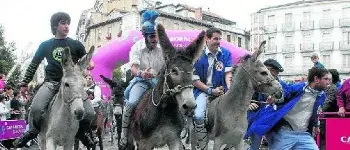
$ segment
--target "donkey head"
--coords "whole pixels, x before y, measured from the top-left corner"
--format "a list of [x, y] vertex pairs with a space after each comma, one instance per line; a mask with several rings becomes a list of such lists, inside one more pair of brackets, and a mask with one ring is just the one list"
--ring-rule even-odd
[[182, 50], [176, 50], [172, 45], [167, 35], [163, 26], [159, 24], [157, 27], [157, 31], [159, 39], [160, 45], [163, 51], [164, 59], [166, 61], [165, 70], [165, 88], [171, 89], [175, 89], [175, 95], [180, 110], [184, 113], [196, 107], [194, 99], [192, 81], [193, 69], [193, 65], [195, 61], [199, 58], [202, 52], [204, 43], [204, 38], [205, 32], [203, 31], [198, 35], [197, 39], [192, 42], [189, 46]]
[[84, 114], [83, 100], [87, 97], [85, 92], [84, 89], [84, 81], [83, 72], [86, 68], [92, 56], [95, 47], [91, 47], [90, 51], [75, 64], [72, 59], [70, 50], [67, 46], [62, 53], [62, 57], [61, 62], [63, 70], [63, 76], [61, 82], [62, 99], [63, 99], [65, 103], [69, 105], [72, 114], [76, 119], [81, 120]]
[[263, 41], [260, 45], [258, 50], [254, 52], [251, 56], [247, 55], [243, 60], [242, 67], [247, 74], [251, 80], [253, 82], [251, 82], [255, 91], [264, 93], [264, 94], [273, 96], [276, 98], [281, 98], [282, 94], [282, 88], [278, 81], [270, 74], [270, 72], [263, 63], [259, 60], [258, 61], [258, 56], [261, 54], [266, 43], [266, 41]]

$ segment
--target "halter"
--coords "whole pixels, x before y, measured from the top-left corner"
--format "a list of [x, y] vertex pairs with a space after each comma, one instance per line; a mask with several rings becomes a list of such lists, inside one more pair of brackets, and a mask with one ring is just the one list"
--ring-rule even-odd
[[[189, 88], [193, 88], [194, 86], [192, 84], [183, 86], [179, 85], [175, 86], [174, 88], [170, 89], [167, 82], [167, 77], [171, 75], [168, 72], [167, 74], [168, 70], [166, 65], [166, 71], [165, 69], [166, 74], [165, 75], [165, 79], [163, 85], [163, 93], [162, 93], [160, 101], [157, 103], [154, 102], [153, 95], [155, 88], [153, 88], [151, 97], [152, 99], [152, 101], [153, 105], [157, 107], [160, 103], [162, 99], [166, 96], [173, 96], [178, 94], [182, 92], [184, 89]], [[180, 72], [187, 73], [192, 73], [190, 72], [186, 72], [182, 71]]]
[[248, 72], [246, 68], [242, 65], [243, 70], [247, 73], [246, 74], [253, 80], [253, 83], [254, 81], [257, 85], [259, 89], [261, 85], [269, 85], [275, 80], [273, 79], [269, 79], [266, 81], [258, 81]]

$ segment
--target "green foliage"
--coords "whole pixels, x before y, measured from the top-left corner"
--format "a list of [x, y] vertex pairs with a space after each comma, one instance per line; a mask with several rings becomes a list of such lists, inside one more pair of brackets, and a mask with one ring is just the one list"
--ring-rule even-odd
[[113, 70], [113, 79], [122, 79], [123, 75], [121, 68], [122, 67], [119, 67]]
[[20, 81], [21, 73], [20, 71], [21, 67], [22, 66], [18, 65], [12, 74], [8, 79], [7, 81], [7, 85], [11, 85], [9, 86], [13, 87], [14, 90], [19, 90], [19, 86], [18, 85], [20, 84], [18, 84]]
[[14, 51], [16, 50], [16, 46], [14, 42], [11, 42], [7, 44], [4, 38], [4, 30], [2, 26], [0, 25], [0, 61], [0, 73], [2, 73], [7, 74], [11, 69], [15, 63], [15, 59]]

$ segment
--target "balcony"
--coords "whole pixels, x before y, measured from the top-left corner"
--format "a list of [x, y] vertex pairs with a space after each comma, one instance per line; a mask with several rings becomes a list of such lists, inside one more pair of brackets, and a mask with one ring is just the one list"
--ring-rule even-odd
[[314, 43], [304, 43], [300, 44], [300, 50], [302, 53], [305, 52], [313, 52], [314, 50]]
[[350, 50], [350, 41], [340, 41], [339, 45], [339, 49], [342, 50]]
[[294, 53], [295, 51], [295, 45], [293, 44], [284, 44], [282, 47], [282, 53]]
[[295, 27], [294, 22], [287, 22], [283, 24], [282, 25], [282, 31], [286, 32], [290, 32], [295, 30]]
[[319, 28], [322, 29], [333, 28], [334, 26], [334, 20], [332, 19], [321, 19], [319, 22]]
[[320, 51], [330, 51], [334, 49], [334, 42], [321, 42], [319, 46]]
[[269, 25], [265, 26], [265, 33], [273, 33], [277, 32], [277, 25]]
[[339, 26], [342, 27], [350, 27], [350, 18], [346, 18], [344, 17], [340, 19], [339, 22]]
[[273, 44], [272, 45], [268, 45], [268, 46], [265, 52], [267, 54], [272, 54], [277, 52], [277, 45]]
[[300, 29], [303, 31], [309, 30], [313, 30], [314, 28], [314, 21], [302, 21], [300, 24]]

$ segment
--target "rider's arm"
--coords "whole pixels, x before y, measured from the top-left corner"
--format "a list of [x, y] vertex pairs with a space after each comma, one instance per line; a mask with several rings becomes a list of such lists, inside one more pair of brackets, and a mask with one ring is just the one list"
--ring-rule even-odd
[[230, 51], [224, 61], [225, 77], [225, 82], [228, 90], [229, 88], [230, 90], [232, 75], [232, 57]]
[[33, 78], [35, 74], [38, 67], [44, 58], [45, 55], [44, 54], [45, 48], [44, 50], [45, 44], [43, 43], [41, 43], [32, 60], [30, 64], [25, 73], [24, 78], [21, 82], [27, 85]]
[[133, 76], [137, 76], [139, 71], [139, 67], [141, 59], [141, 53], [142, 45], [141, 41], [138, 41], [138, 42], [134, 44], [131, 48], [130, 55], [129, 53], [129, 58], [130, 62], [129, 63], [131, 67], [131, 72]]
[[100, 87], [96, 85], [94, 89], [94, 99], [92, 100], [91, 101], [92, 104], [94, 104], [98, 103], [102, 101], [101, 96], [102, 96]]

